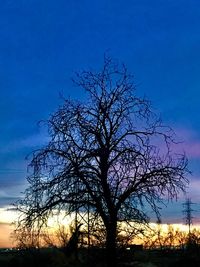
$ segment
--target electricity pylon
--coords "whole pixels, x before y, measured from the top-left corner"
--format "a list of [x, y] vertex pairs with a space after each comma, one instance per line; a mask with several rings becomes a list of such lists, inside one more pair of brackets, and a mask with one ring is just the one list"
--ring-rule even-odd
[[191, 232], [191, 227], [193, 220], [194, 216], [193, 218], [192, 213], [195, 211], [192, 209], [192, 205], [196, 204], [194, 203], [192, 203], [190, 198], [187, 198], [185, 202], [184, 204], [183, 202], [183, 208], [184, 206], [183, 212], [185, 215], [184, 219], [186, 224], [187, 226], [188, 224], [189, 236]]

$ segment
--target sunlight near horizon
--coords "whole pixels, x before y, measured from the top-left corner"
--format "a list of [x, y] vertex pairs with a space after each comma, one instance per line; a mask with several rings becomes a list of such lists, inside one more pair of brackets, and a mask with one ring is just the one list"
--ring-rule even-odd
[[[56, 227], [58, 224], [63, 225], [70, 225], [74, 220], [75, 219], [74, 214], [68, 215], [66, 215], [64, 211], [59, 214], [60, 215], [55, 214], [55, 215], [48, 219], [47, 225], [50, 227], [56, 228]], [[18, 219], [19, 213], [8, 206], [9, 207], [4, 208], [0, 208], [0, 224], [11, 224]], [[167, 230], [169, 226], [170, 225], [174, 227], [174, 229], [179, 229], [182, 231], [188, 231], [188, 226], [182, 223], [163, 223], [161, 224], [163, 232], [164, 231], [168, 231]], [[151, 222], [148, 225], [154, 229], [159, 225], [157, 223]], [[194, 223], [196, 224], [191, 225], [191, 229], [198, 228], [200, 228], [200, 224]]]
[[[10, 235], [14, 229], [14, 224], [11, 224], [16, 220], [17, 220], [18, 216], [17, 212], [10, 209], [9, 210], [10, 206], [5, 208], [0, 208], [0, 234], [1, 238], [0, 243], [0, 247], [12, 247], [13, 243], [11, 239], [10, 240]], [[59, 226], [64, 226], [68, 227], [73, 224], [74, 220], [74, 214], [66, 216], [64, 211], [58, 216], [56, 216], [49, 218], [48, 223], [49, 230], [52, 232], [57, 230]], [[188, 233], [188, 226], [183, 224], [178, 223], [174, 223], [172, 224], [162, 224], [159, 226], [162, 234], [165, 235], [168, 231], [170, 226], [172, 226], [175, 231], [177, 230]], [[158, 230], [158, 224], [151, 222], [149, 224], [150, 229], [155, 231]], [[191, 230], [200, 230], [200, 224], [195, 224], [191, 226]]]

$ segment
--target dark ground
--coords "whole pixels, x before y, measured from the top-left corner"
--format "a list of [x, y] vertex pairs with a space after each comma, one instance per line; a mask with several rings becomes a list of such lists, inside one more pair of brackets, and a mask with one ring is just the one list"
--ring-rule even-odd
[[[45, 267], [91, 267], [101, 267], [105, 266], [105, 251], [100, 249], [79, 249], [78, 255], [73, 255], [66, 257], [62, 250], [56, 249], [41, 249], [39, 250], [32, 250], [10, 251], [4, 251], [0, 252], [0, 266], [3, 267]], [[196, 267], [200, 266], [200, 249], [176, 250], [148, 250], [136, 251], [126, 250], [118, 252], [118, 259], [119, 267], [180, 267]]]

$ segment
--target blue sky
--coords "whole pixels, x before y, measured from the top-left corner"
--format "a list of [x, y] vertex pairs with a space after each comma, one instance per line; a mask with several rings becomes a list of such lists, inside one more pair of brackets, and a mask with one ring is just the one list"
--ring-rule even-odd
[[[43, 130], [37, 126], [37, 122], [42, 119], [46, 119], [62, 102], [59, 96], [60, 91], [66, 96], [71, 96], [80, 99], [84, 97], [80, 90], [70, 82], [74, 72], [88, 68], [99, 69], [103, 62], [103, 56], [105, 52], [126, 64], [130, 72], [134, 74], [138, 95], [145, 95], [151, 100], [153, 105], [165, 123], [173, 127], [181, 140], [185, 141], [183, 147], [188, 154], [190, 167], [194, 175], [190, 177], [191, 183], [188, 195], [196, 202], [200, 204], [200, 170], [199, 166], [200, 158], [200, 107], [199, 103], [200, 93], [200, 1], [196, 0], [129, 0], [125, 1], [117, 0], [56, 0], [2, 0], [0, 11], [0, 131], [0, 204], [1, 208], [15, 200], [25, 188], [26, 167], [28, 163], [25, 158], [34, 148], [39, 147], [45, 142]], [[181, 212], [183, 199], [181, 199], [164, 213], [164, 219], [169, 218], [174, 221], [183, 219]]]

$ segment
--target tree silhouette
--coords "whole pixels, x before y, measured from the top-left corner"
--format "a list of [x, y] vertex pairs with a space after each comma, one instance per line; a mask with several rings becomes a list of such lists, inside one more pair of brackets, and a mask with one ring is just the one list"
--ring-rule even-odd
[[25, 192], [25, 198], [18, 203], [18, 209], [24, 214], [19, 223], [33, 226], [36, 222], [45, 223], [48, 217], [56, 210], [66, 210], [69, 214], [77, 209], [83, 209], [89, 206], [90, 212], [99, 215], [106, 230], [106, 240], [107, 262], [109, 266], [116, 266], [116, 239], [118, 222], [144, 222], [149, 220], [141, 207], [147, 202], [158, 215], [158, 203], [163, 197], [174, 198], [180, 190], [184, 190], [187, 181], [185, 177], [187, 161], [184, 155], [172, 155], [169, 144], [174, 144], [174, 132], [169, 128], [163, 126], [161, 121], [152, 111], [150, 102], [136, 95], [132, 77], [124, 65], [116, 64], [112, 59], [105, 57], [103, 68], [100, 72], [90, 71], [84, 71], [76, 75], [75, 84], [86, 90], [88, 100], [80, 102], [67, 99], [49, 119], [47, 123], [50, 139], [46, 146], [34, 152], [29, 166], [32, 171], [28, 178], [29, 186]]

